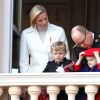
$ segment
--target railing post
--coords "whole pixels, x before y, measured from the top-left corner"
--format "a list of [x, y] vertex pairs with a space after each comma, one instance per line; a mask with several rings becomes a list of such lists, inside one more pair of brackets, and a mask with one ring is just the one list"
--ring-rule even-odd
[[57, 100], [57, 94], [59, 94], [60, 88], [57, 86], [47, 86], [47, 93], [49, 94], [50, 100]]
[[11, 88], [10, 86], [8, 91], [11, 96], [11, 100], [19, 100], [19, 96], [21, 93], [21, 88], [16, 86], [12, 86]]
[[38, 100], [38, 97], [41, 91], [41, 87], [37, 86], [29, 86], [28, 88], [28, 92], [30, 96], [30, 100]]
[[68, 100], [75, 100], [75, 97], [79, 90], [80, 89], [76, 86], [67, 86], [66, 85], [65, 90], [68, 95]]
[[88, 100], [95, 100], [95, 96], [98, 91], [98, 87], [93, 85], [89, 85], [85, 86], [85, 91], [87, 94]]

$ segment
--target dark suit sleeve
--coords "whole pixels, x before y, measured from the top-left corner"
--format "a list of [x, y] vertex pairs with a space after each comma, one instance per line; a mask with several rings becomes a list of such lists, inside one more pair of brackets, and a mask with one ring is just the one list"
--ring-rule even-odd
[[79, 47], [78, 47], [75, 47], [74, 49], [74, 53], [77, 60], [79, 57], [79, 53], [87, 49]]
[[94, 34], [94, 39], [92, 47], [95, 48], [100, 48], [100, 34], [98, 33], [99, 34], [95, 33]]
[[[74, 50], [75, 56], [77, 61], [79, 57], [79, 53], [87, 49], [79, 47], [75, 47]], [[87, 61], [85, 57], [84, 57], [81, 62], [81, 66], [87, 65]]]
[[46, 68], [42, 71], [44, 72], [48, 72], [48, 70], [47, 65]]

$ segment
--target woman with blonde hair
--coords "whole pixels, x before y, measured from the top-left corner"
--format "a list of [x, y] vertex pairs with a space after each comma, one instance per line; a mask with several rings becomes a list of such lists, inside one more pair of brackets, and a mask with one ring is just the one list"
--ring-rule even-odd
[[[50, 23], [48, 17], [45, 7], [41, 5], [36, 5], [31, 9], [30, 14], [30, 27], [22, 31], [21, 37], [20, 54], [20, 72], [23, 73], [42, 73], [45, 68], [48, 61], [52, 58], [50, 52], [50, 47], [53, 42], [58, 41], [63, 41], [66, 45], [66, 47], [68, 52], [66, 56], [68, 58], [70, 58], [69, 50], [66, 35], [65, 37], [65, 32], [63, 28], [61, 27]], [[24, 97], [23, 96], [21, 97], [25, 100], [28, 100], [26, 95], [27, 91], [26, 93], [23, 89], [23, 93]], [[43, 98], [39, 98], [39, 100], [44, 100]], [[47, 97], [48, 99], [48, 94]], [[41, 97], [43, 96], [38, 96]], [[46, 100], [46, 98], [44, 99]]]
[[20, 54], [20, 72], [23, 73], [27, 72], [28, 73], [39, 73], [43, 72], [44, 69], [47, 63], [51, 58], [50, 50], [50, 46], [53, 42], [58, 41], [62, 41], [66, 43], [66, 47], [68, 51], [68, 52], [66, 56], [68, 58], [70, 58], [68, 45], [66, 35], [65, 37], [65, 32], [63, 28], [61, 27], [50, 23], [48, 17], [45, 7], [41, 5], [36, 5], [31, 9], [30, 14], [30, 27], [29, 27], [26, 29], [22, 31], [21, 37]]

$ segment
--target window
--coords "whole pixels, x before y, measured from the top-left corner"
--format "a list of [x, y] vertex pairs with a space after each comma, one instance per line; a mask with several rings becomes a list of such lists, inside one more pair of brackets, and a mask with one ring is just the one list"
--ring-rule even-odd
[[22, 7], [21, 9], [22, 5], [22, 0], [14, 0], [13, 9], [13, 36], [12, 47], [13, 45], [12, 50], [12, 68], [19, 68], [19, 55], [20, 43], [20, 39], [21, 33], [20, 35], [21, 31], [21, 13]]

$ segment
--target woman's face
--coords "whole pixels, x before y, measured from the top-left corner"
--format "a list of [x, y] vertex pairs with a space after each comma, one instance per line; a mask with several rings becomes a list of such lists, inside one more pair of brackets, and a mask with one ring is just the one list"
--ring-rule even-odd
[[36, 27], [40, 30], [46, 30], [48, 27], [48, 16], [46, 12], [44, 12], [40, 14], [36, 17], [35, 21]]

